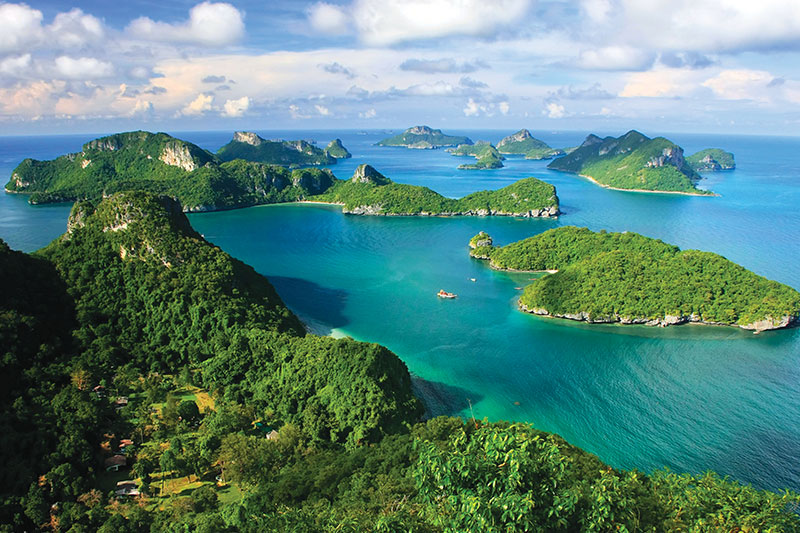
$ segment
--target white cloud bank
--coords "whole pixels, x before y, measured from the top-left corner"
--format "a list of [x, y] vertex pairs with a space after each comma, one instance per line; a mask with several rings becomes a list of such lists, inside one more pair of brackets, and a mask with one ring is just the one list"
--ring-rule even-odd
[[231, 4], [204, 2], [193, 7], [189, 13], [189, 18], [185, 23], [176, 24], [154, 21], [148, 17], [141, 17], [131, 22], [127, 28], [127, 32], [133, 37], [146, 40], [185, 43], [207, 46], [223, 46], [237, 43], [244, 35], [245, 30], [243, 14]]

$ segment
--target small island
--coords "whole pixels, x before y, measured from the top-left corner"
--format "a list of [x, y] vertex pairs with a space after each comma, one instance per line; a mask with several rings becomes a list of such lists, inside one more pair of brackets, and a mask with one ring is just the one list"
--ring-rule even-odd
[[342, 205], [344, 213], [363, 215], [426, 216], [482, 216], [553, 217], [559, 215], [559, 199], [553, 186], [535, 178], [525, 178], [496, 191], [480, 191], [458, 199], [447, 198], [426, 187], [395, 183], [369, 165], [360, 165], [349, 180], [337, 180], [325, 193], [311, 197], [311, 201]]
[[434, 129], [424, 126], [415, 126], [406, 130], [401, 134], [382, 140], [377, 143], [378, 146], [399, 146], [414, 149], [434, 149], [442, 147], [458, 146], [464, 144], [469, 145], [473, 144], [469, 138], [464, 136], [454, 136], [446, 135], [439, 129]]
[[337, 138], [329, 143], [325, 149], [325, 152], [331, 157], [338, 159], [344, 159], [351, 158], [352, 154], [343, 146], [341, 139]]
[[[333, 149], [337, 153], [345, 153], [349, 154], [338, 139], [330, 144], [325, 150], [319, 148], [304, 140], [289, 141], [279, 140], [266, 140], [252, 132], [240, 132], [234, 132], [233, 138], [229, 143], [221, 147], [216, 154], [220, 161], [226, 162], [238, 159], [255, 162], [293, 167], [335, 164], [338, 157], [347, 157], [346, 155], [338, 156], [330, 153], [329, 149]], [[338, 140], [338, 145], [334, 144]]]
[[476, 163], [459, 165], [458, 169], [465, 170], [475, 170], [496, 169], [504, 167], [502, 162], [504, 158], [491, 143], [484, 141], [477, 141], [474, 145], [462, 144], [455, 148], [447, 149], [451, 154], [457, 156], [472, 156], [476, 158]]
[[692, 250], [681, 251], [678, 247], [634, 233], [593, 232], [586, 228], [562, 227], [501, 247], [494, 246], [490, 236], [482, 232], [470, 240], [470, 256], [487, 261], [494, 269], [550, 273], [526, 287], [519, 301], [520, 310], [534, 314], [594, 323], [640, 324], [658, 326], [692, 323], [735, 326], [757, 332], [796, 325], [800, 316], [800, 293], [789, 286], [764, 278], [714, 253]]
[[721, 171], [728, 170], [732, 170], [736, 168], [734, 154], [717, 148], [709, 148], [698, 152], [686, 158], [687, 163], [697, 172]]
[[502, 154], [515, 154], [524, 155], [525, 159], [538, 160], [548, 159], [565, 154], [565, 150], [552, 148], [546, 143], [533, 137], [528, 129], [523, 129], [502, 139], [497, 145], [497, 150]]
[[683, 157], [683, 148], [663, 137], [649, 138], [634, 129], [619, 138], [610, 137], [602, 138], [590, 134], [581, 145], [572, 152], [549, 163], [547, 168], [581, 175], [604, 187], [614, 189], [645, 192], [660, 192], [699, 195], [713, 195], [713, 193], [696, 187], [701, 177]]

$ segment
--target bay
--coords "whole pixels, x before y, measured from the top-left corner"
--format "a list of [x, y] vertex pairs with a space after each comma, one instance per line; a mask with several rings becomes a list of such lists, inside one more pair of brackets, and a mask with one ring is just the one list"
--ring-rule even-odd
[[[288, 306], [317, 333], [343, 335], [386, 345], [406, 362], [432, 414], [455, 414], [483, 418], [528, 421], [542, 429], [558, 433], [615, 466], [648, 470], [664, 466], [695, 473], [710, 469], [762, 488], [800, 488], [800, 329], [752, 334], [734, 328], [687, 326], [658, 329], [639, 326], [591, 326], [525, 315], [516, 310], [517, 288], [530, 282], [531, 275], [493, 272], [467, 255], [466, 241], [480, 230], [488, 231], [500, 245], [562, 225], [587, 226], [595, 230], [634, 231], [682, 246], [716, 252], [766, 277], [800, 288], [800, 212], [800, 138], [665, 134], [690, 152], [707, 147], [721, 147], [736, 153], [737, 171], [709, 174], [702, 184], [721, 196], [696, 197], [605, 190], [581, 178], [546, 170], [546, 164], [509, 156], [502, 170], [461, 172], [455, 168], [469, 158], [456, 158], [441, 150], [423, 151], [373, 146], [388, 132], [260, 131], [265, 138], [309, 138], [321, 145], [338, 136], [355, 157], [330, 167], [339, 178], [347, 178], [359, 163], [369, 163], [395, 181], [426, 186], [448, 196], [462, 196], [476, 190], [498, 188], [531, 175], [556, 185], [564, 213], [559, 219], [366, 217], [344, 216], [338, 207], [311, 205], [270, 206], [189, 216], [194, 227], [208, 239], [269, 277]], [[0, 195], [0, 237], [15, 248], [33, 251], [64, 231], [69, 205], [30, 207], [22, 196]], [[5, 179], [22, 157], [50, 158], [72, 150], [98, 135], [0, 138], [0, 173]], [[182, 132], [174, 134], [214, 151], [230, 139], [230, 132]], [[584, 132], [532, 132], [555, 147], [580, 144]], [[451, 131], [497, 142], [507, 131]], [[434, 297], [440, 288], [460, 295], [449, 302]]]

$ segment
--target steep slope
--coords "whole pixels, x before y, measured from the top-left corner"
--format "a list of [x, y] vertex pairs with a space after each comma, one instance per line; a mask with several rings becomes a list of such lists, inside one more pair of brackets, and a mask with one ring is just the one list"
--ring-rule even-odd
[[177, 197], [186, 211], [208, 211], [254, 205], [292, 201], [325, 191], [333, 182], [333, 177], [329, 170], [299, 169], [292, 171], [282, 167], [238, 160], [222, 163], [213, 155], [197, 146], [162, 133], [155, 134], [141, 131], [113, 135], [86, 143], [81, 152], [62, 156], [52, 161], [24, 160], [14, 171], [6, 187], [6, 191], [30, 194], [30, 203], [43, 203], [81, 199], [99, 199], [106, 195], [125, 190], [140, 190]]
[[231, 161], [235, 159], [274, 165], [291, 166], [327, 165], [336, 163], [336, 157], [324, 150], [302, 140], [292, 141], [278, 141], [266, 140], [252, 132], [240, 132], [234, 132], [233, 139], [217, 151], [217, 157], [222, 161]]
[[497, 150], [503, 154], [523, 154], [528, 159], [536, 160], [547, 159], [564, 154], [564, 150], [551, 148], [549, 145], [542, 141], [533, 137], [527, 129], [523, 129], [502, 139], [497, 145]]
[[717, 148], [708, 148], [700, 151], [686, 158], [687, 163], [696, 171], [701, 172], [713, 171], [732, 170], [736, 168], [734, 154]]
[[636, 131], [632, 130], [619, 138], [609, 137], [602, 139], [594, 135], [589, 135], [580, 147], [570, 153], [551, 162], [547, 168], [585, 175], [603, 186], [621, 189], [657, 192], [681, 192], [701, 195], [712, 193], [695, 188], [696, 184], [701, 178], [684, 160], [682, 148], [662, 137], [651, 139]]

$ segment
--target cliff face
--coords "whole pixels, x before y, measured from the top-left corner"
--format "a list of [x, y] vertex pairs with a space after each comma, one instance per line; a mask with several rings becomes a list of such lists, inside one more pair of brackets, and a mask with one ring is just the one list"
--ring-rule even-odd
[[389, 183], [391, 181], [371, 166], [372, 165], [363, 164], [358, 166], [350, 180], [353, 183], [363, 183], [379, 185], [384, 185]]
[[199, 166], [193, 157], [188, 147], [184, 144], [180, 142], [171, 142], [165, 145], [159, 158], [163, 162], [168, 165], [178, 167], [188, 172], [196, 170]]
[[249, 144], [253, 146], [258, 146], [264, 142], [264, 139], [252, 132], [235, 131], [233, 138], [233, 141], [238, 142]]
[[677, 146], [672, 146], [663, 149], [661, 155], [652, 157], [645, 163], [648, 168], [655, 168], [662, 167], [666, 165], [672, 165], [679, 169], [683, 168], [686, 164], [683, 155], [683, 149]]

